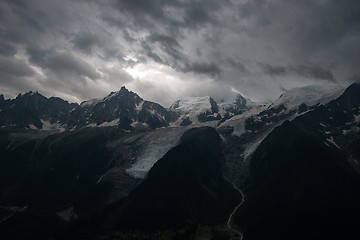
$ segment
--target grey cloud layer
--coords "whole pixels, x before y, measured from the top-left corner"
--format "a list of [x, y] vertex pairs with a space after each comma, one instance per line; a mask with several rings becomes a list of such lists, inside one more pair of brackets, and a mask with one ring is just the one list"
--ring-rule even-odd
[[[347, 84], [358, 79], [360, 72], [358, 65], [360, 61], [360, 2], [356, 0], [299, 0], [174, 0], [170, 1], [154, 0], [106, 0], [102, 1], [40, 0], [20, 1], [0, 1], [0, 83], [1, 91], [13, 94], [18, 91], [37, 90], [79, 101], [89, 98], [100, 97], [124, 84], [131, 83], [139, 89], [144, 89], [143, 97], [149, 96], [154, 100], [164, 103], [163, 96], [169, 92], [165, 84], [155, 84], [162, 79], [149, 79], [145, 82], [128, 74], [125, 70], [140, 65], [151, 67], [158, 66], [167, 66], [175, 71], [164, 71], [164, 80], [168, 76], [179, 79], [187, 86], [182, 94], [202, 94], [227, 95], [231, 89], [235, 89], [259, 100], [273, 99], [284, 88], [322, 82]], [[209, 85], [200, 90], [194, 91], [190, 86], [199, 86], [199, 82], [204, 81]]]

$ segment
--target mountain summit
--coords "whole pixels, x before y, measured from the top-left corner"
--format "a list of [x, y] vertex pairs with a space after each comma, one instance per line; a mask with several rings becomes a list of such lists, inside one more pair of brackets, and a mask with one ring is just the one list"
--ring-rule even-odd
[[139, 126], [152, 129], [160, 127], [166, 127], [176, 116], [175, 114], [169, 111], [160, 105], [156, 103], [144, 100], [135, 93], [126, 89], [124, 86], [119, 91], [110, 93], [109, 95], [102, 99], [92, 100], [83, 102], [82, 104], [69, 115], [70, 121], [67, 123], [69, 127], [76, 127], [74, 128], [101, 126], [99, 127], [108, 126], [119, 126], [127, 129]]

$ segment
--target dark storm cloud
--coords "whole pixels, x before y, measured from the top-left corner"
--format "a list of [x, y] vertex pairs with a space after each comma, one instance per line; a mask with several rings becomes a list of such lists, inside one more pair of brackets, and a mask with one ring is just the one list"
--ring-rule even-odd
[[199, 74], [205, 74], [215, 78], [219, 76], [221, 72], [220, 68], [215, 63], [199, 62], [195, 62], [190, 64], [185, 64], [185, 68], [182, 70], [185, 72], [193, 72]]
[[249, 72], [248, 71], [243, 63], [239, 61], [238, 61], [230, 58], [225, 60], [223, 65], [225, 66], [229, 66], [243, 73]]
[[335, 82], [335, 80], [332, 72], [329, 70], [319, 65], [307, 63], [294, 66], [290, 66], [292, 65], [286, 67], [282, 66], [277, 66], [269, 64], [263, 64], [261, 63], [259, 64], [265, 74], [272, 76], [285, 76], [285, 75], [294, 73], [294, 74], [307, 78], [309, 78], [321, 80], [326, 80], [331, 82]]
[[[355, 0], [340, 1], [334, 0], [305, 0], [301, 1], [289, 0], [274, 0], [270, 1], [266, 0], [253, 0], [239, 5], [239, 16], [246, 19], [251, 19], [257, 27], [261, 26], [271, 28], [279, 27], [279, 30], [283, 30], [287, 31], [291, 34], [301, 37], [300, 41], [312, 42], [312, 44], [322, 43], [329, 43], [341, 38], [345, 35], [359, 32], [359, 26], [360, 20], [359, 11], [360, 5], [359, 1]], [[286, 19], [290, 21], [279, 21]], [[307, 17], [301, 19], [300, 17]]]
[[139, 0], [134, 1], [128, 0], [116, 0], [111, 2], [114, 6], [114, 7], [121, 11], [123, 11], [124, 10], [131, 13], [141, 18], [145, 16], [150, 16], [153, 18], [157, 18], [161, 19], [164, 18], [164, 14], [163, 7], [176, 3], [178, 2], [176, 1], [169, 1], [153, 0], [155, 1]]
[[[105, 0], [101, 1], [45, 0], [7, 0], [0, 2], [0, 55], [3, 66], [0, 70], [0, 77], [14, 80], [11, 86], [13, 90], [34, 86], [34, 81], [46, 87], [51, 91], [76, 98], [93, 97], [132, 82], [139, 88], [149, 85], [160, 87], [155, 93], [168, 92], [162, 79], [176, 79], [187, 85], [184, 89], [191, 89], [204, 81], [213, 82], [216, 89], [219, 82], [224, 86], [218, 95], [227, 95], [226, 89], [234, 88], [262, 98], [278, 95], [282, 87], [286, 88], [308, 84], [334, 82], [346, 83], [357, 80], [360, 73], [358, 65], [360, 58], [360, 1], [356, 0], [341, 1], [337, 0], [184, 0]], [[145, 77], [148, 83], [136, 78], [140, 71], [149, 72], [160, 72], [154, 77]], [[4, 86], [4, 80], [0, 78], [0, 87]], [[14, 71], [18, 65], [19, 72]], [[147, 71], [153, 67], [155, 71]], [[127, 74], [134, 73], [134, 77]]]
[[265, 74], [267, 74], [273, 76], [273, 75], [278, 76], [280, 75], [281, 76], [285, 75], [287, 72], [287, 71], [286, 67], [279, 66], [275, 66], [270, 64], [260, 64], [261, 67]]
[[2, 38], [3, 43], [10, 45], [13, 44], [25, 44], [29, 42], [29, 38], [25, 38], [26, 34], [25, 34], [18, 30], [20, 29], [7, 28], [6, 30], [0, 30], [0, 34]]
[[[184, 0], [186, 1], [177, 0], [169, 1], [155, 0], [151, 1], [143, 0], [138, 0], [134, 1], [128, 0], [115, 0], [109, 1], [120, 13], [129, 13], [135, 19], [134, 24], [140, 27], [145, 27], [154, 26], [155, 23], [165, 25], [173, 30], [183, 27], [188, 28], [195, 28], [204, 24], [209, 24], [217, 22], [216, 17], [211, 14], [222, 8], [222, 6], [226, 6], [232, 2], [227, 0], [220, 2], [215, 0], [199, 1], [192, 1]], [[182, 19], [175, 19], [169, 13], [183, 13]], [[124, 21], [115, 21], [111, 17], [110, 23], [122, 26], [125, 24]], [[174, 12], [168, 12], [169, 8], [173, 8]], [[105, 14], [104, 19], [109, 20]]]
[[[243, 29], [254, 37], [266, 39], [271, 44], [287, 52], [294, 59], [299, 59], [302, 61], [310, 60], [319, 63], [320, 60], [329, 65], [336, 61], [335, 65], [348, 64], [352, 65], [355, 60], [349, 60], [345, 57], [341, 60], [343, 50], [348, 47], [354, 50], [357, 49], [355, 42], [360, 42], [360, 1], [354, 0], [343, 1], [331, 0], [310, 0], [298, 1], [276, 0], [271, 1], [259, 0], [254, 0], [238, 5], [239, 15], [242, 19], [246, 19], [250, 23]], [[315, 75], [319, 78], [332, 78], [329, 74], [320, 73], [313, 71], [308, 71], [303, 69], [299, 72], [313, 72], [309, 75]], [[347, 42], [348, 38], [357, 39], [349, 45], [344, 46], [343, 42]], [[354, 72], [357, 69], [351, 68]], [[360, 54], [357, 59], [360, 60]]]
[[142, 52], [154, 61], [161, 64], [167, 65], [169, 64], [165, 62], [153, 49], [149, 44], [144, 41], [141, 46], [142, 46]]
[[101, 76], [97, 73], [95, 69], [87, 63], [79, 58], [75, 57], [70, 53], [61, 52], [54, 50], [47, 50], [35, 47], [28, 47], [27, 51], [30, 57], [30, 62], [45, 69], [49, 69], [56, 73], [67, 73], [74, 74], [80, 76], [85, 76], [91, 79], [95, 80]]
[[290, 68], [291, 70], [295, 72], [301, 76], [308, 78], [313, 78], [321, 80], [327, 80], [333, 82], [335, 81], [333, 74], [330, 70], [325, 69], [322, 67], [318, 65], [304, 64], [296, 66]]
[[[183, 72], [188, 72], [194, 70], [195, 73], [209, 73], [217, 75], [220, 71], [212, 64], [201, 63], [197, 60], [193, 59], [193, 54], [186, 53], [180, 41], [186, 39], [185, 31], [196, 31], [207, 26], [214, 26], [218, 24], [219, 20], [215, 13], [224, 7], [229, 5], [231, 1], [225, 1], [221, 2], [213, 0], [209, 1], [147, 1], [143, 0], [135, 1], [122, 0], [118, 1], [110, 1], [117, 11], [116, 14], [109, 16], [106, 11], [101, 17], [112, 26], [116, 26], [122, 29], [127, 40], [133, 42], [137, 41], [141, 43], [144, 54], [156, 62], [173, 67], [173, 68]], [[144, 39], [139, 39], [132, 36], [129, 32], [123, 29], [129, 29], [132, 31], [146, 31], [149, 35]]]
[[[215, 24], [218, 22], [214, 15], [212, 17], [211, 13], [215, 12], [220, 8], [221, 8], [221, 3], [218, 1], [207, 1], [209, 2], [201, 1], [195, 1], [197, 2], [192, 2], [192, 4], [187, 6], [185, 18], [184, 16], [184, 26], [188, 27], [193, 28], [201, 27], [201, 25], [206, 24]], [[222, 4], [226, 4], [225, 5], [229, 4], [229, 2], [225, 0]]]
[[[153, 34], [148, 37], [143, 43], [143, 47], [147, 56], [151, 58], [156, 62], [166, 65], [168, 65], [184, 73], [191, 72], [198, 74], [204, 74], [208, 75], [212, 77], [216, 77], [220, 75], [221, 70], [219, 66], [214, 63], [202, 62], [192, 62], [192, 59], [187, 56], [182, 52], [183, 48], [176, 39], [172, 37], [167, 35]], [[159, 53], [165, 53], [163, 58], [158, 55], [154, 50], [155, 43], [159, 44], [160, 48]]]
[[[360, 4], [356, 1], [343, 2], [334, 0], [304, 1], [295, 1], [275, 0], [271, 1], [259, 0], [234, 3], [228, 2], [206, 1], [131, 1], [124, 0], [112, 2], [119, 13], [128, 13], [133, 19], [130, 26], [126, 24], [125, 20], [111, 23], [123, 27], [127, 26], [133, 30], [145, 29], [150, 33], [143, 46], [144, 54], [159, 63], [170, 66], [182, 72], [207, 73], [212, 76], [219, 76], [224, 68], [232, 67], [241, 72], [246, 72], [247, 66], [243, 64], [237, 65], [230, 61], [229, 65], [219, 64], [211, 64], [219, 61], [224, 63], [228, 57], [221, 52], [212, 58], [205, 54], [206, 59], [194, 59], [195, 55], [201, 58], [200, 50], [195, 54], [190, 54], [184, 49], [182, 40], [188, 37], [182, 33], [186, 30], [195, 30], [210, 26], [207, 33], [209, 37], [204, 37], [204, 43], [212, 48], [222, 47], [225, 51], [228, 46], [221, 45], [223, 39], [227, 38], [226, 34], [237, 28], [238, 34], [246, 34], [258, 44], [270, 44], [271, 48], [282, 47], [282, 51], [287, 52], [294, 61], [283, 66], [276, 66], [271, 63], [264, 63], [260, 66], [266, 76], [284, 76], [294, 73], [305, 78], [335, 81], [334, 74], [325, 68], [332, 66], [331, 58], [327, 58], [329, 48], [335, 48], [333, 52], [342, 50], [339, 44], [345, 37], [357, 35], [359, 31], [359, 14]], [[231, 8], [238, 7], [238, 16], [242, 19], [248, 21], [247, 25], [239, 27], [235, 21], [236, 17], [231, 15]], [[174, 18], [166, 12], [172, 7], [177, 8], [181, 18]], [[324, 67], [316, 62], [324, 60]], [[316, 64], [302, 64], [309, 60]], [[262, 53], [255, 52], [261, 59]], [[269, 43], [264, 42], [260, 39], [267, 39]], [[157, 49], [155, 44], [159, 44], [161, 48]]]
[[172, 55], [176, 57], [180, 57], [180, 55], [179, 53], [182, 49], [181, 45], [179, 43], [175, 38], [165, 35], [158, 34], [154, 34], [150, 36], [149, 35], [148, 41], [152, 42], [153, 43], [160, 43], [162, 47]]
[[5, 41], [2, 41], [0, 38], [0, 55], [9, 56], [13, 56], [16, 52], [16, 48], [11, 44]]
[[[31, 28], [39, 32], [44, 32], [45, 30], [40, 21], [39, 21], [33, 16], [29, 15], [26, 11], [26, 10], [15, 8], [14, 7], [13, 12], [19, 16], [21, 20], [24, 24], [27, 27]], [[41, 14], [40, 12], [39, 14]]]
[[179, 63], [181, 64], [183, 62], [187, 61], [186, 57], [182, 52], [182, 48], [178, 41], [174, 38], [166, 35], [163, 35], [155, 33], [155, 34], [149, 36], [144, 43], [144, 44], [148, 46], [145, 47], [147, 51], [148, 56], [152, 58], [155, 61], [162, 63], [164, 63], [163, 59], [153, 52], [148, 50], [155, 48], [157, 43], [158, 44], [160, 49], [159, 50], [165, 53], [167, 58], [165, 64], [169, 65], [175, 68], [179, 68]]
[[27, 64], [24, 60], [20, 60], [15, 58], [9, 57], [0, 57], [0, 70], [1, 78], [4, 82], [7, 78], [22, 77], [31, 76], [35, 73], [34, 72]]
[[26, 0], [2, 0], [5, 2], [11, 5], [15, 5], [19, 7], [25, 7], [26, 5]]
[[[14, 1], [4, 1], [8, 4], [7, 6], [14, 16], [15, 16], [19, 19], [16, 22], [18, 23], [18, 27], [23, 28], [31, 29], [36, 31], [39, 33], [46, 31], [41, 21], [42, 19], [43, 21], [43, 13], [39, 11], [35, 12], [31, 12], [27, 11], [29, 10], [28, 2], [20, 0], [16, 0]], [[27, 38], [23, 38], [24, 41]], [[0, 8], [2, 8], [1, 6], [0, 4]]]
[[28, 66], [28, 65], [24, 60], [11, 57], [4, 57], [0, 56], [0, 91], [6, 95], [9, 89], [17, 89], [12, 93], [16, 95], [20, 92], [26, 92], [30, 90], [36, 90], [37, 88], [33, 86], [36, 85], [33, 81], [29, 81], [35, 74], [34, 70]]
[[99, 36], [96, 34], [89, 32], [82, 32], [74, 34], [74, 35], [71, 40], [75, 47], [81, 51], [87, 54], [91, 54], [93, 50], [94, 47], [103, 45], [102, 44], [102, 42]]

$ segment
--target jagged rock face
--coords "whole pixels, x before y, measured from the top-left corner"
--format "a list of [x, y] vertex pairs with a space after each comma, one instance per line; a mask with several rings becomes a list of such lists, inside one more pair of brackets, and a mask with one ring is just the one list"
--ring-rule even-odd
[[70, 104], [66, 101], [59, 98], [52, 98], [48, 99], [40, 94], [36, 92], [30, 92], [22, 95], [18, 95], [15, 99], [11, 100], [6, 100], [2, 101], [2, 110], [0, 113], [0, 126], [13, 126], [23, 128], [31, 128], [31, 126], [42, 129], [43, 125], [43, 121], [47, 121], [53, 123], [66, 120], [67, 113], [75, 108], [77, 104]]
[[259, 131], [270, 126], [275, 126], [283, 121], [287, 119], [291, 120], [307, 111], [312, 110], [316, 108], [322, 104], [326, 104], [332, 100], [335, 99], [341, 95], [344, 90], [337, 85], [329, 87], [319, 86], [311, 86], [300, 88], [295, 88], [288, 91], [284, 93], [272, 104], [265, 110], [254, 116], [249, 117], [245, 122], [245, 129], [251, 131]]
[[236, 106], [236, 110], [238, 110], [238, 111], [246, 109], [247, 105], [247, 101], [244, 97], [239, 94], [238, 94], [235, 99], [234, 105]]
[[358, 139], [360, 130], [359, 126], [360, 118], [360, 84], [353, 84], [347, 88], [345, 92], [338, 98], [325, 105], [320, 106], [313, 110], [295, 119], [294, 124], [305, 131], [314, 135], [320, 138], [325, 142], [342, 150], [346, 150], [347, 146], [353, 141]]
[[95, 105], [93, 107], [90, 111], [92, 113], [89, 117], [89, 122], [100, 124], [104, 122], [109, 122], [117, 118], [122, 119], [120, 120], [126, 119], [130, 121], [135, 118], [136, 112], [136, 107], [140, 105], [144, 101], [139, 96], [131, 92], [124, 88], [123, 88], [118, 92], [113, 92], [102, 101]]
[[360, 143], [359, 126], [360, 89], [358, 84], [353, 84], [341, 96], [325, 105], [319, 106], [290, 122], [286, 122], [269, 134], [256, 150], [251, 160], [250, 175], [244, 184], [246, 200], [236, 214], [235, 221], [242, 230], [246, 239], [331, 239], [338, 238], [357, 239], [360, 235], [356, 223], [360, 216], [360, 208], [358, 203], [360, 199], [359, 156]]
[[119, 126], [126, 129], [132, 128], [132, 125], [136, 123], [143, 124], [151, 129], [168, 126], [168, 123], [172, 121], [176, 118], [176, 114], [169, 111], [164, 108], [159, 104], [143, 100], [136, 94], [128, 90], [123, 86], [119, 92], [113, 92], [104, 99], [89, 103], [86, 102], [82, 103], [80, 107], [70, 113], [70, 119], [66, 124], [71, 128], [79, 128], [87, 126]]
[[6, 107], [6, 100], [5, 100], [3, 95], [1, 93], [0, 98], [0, 110], [1, 110]]
[[221, 123], [218, 128], [222, 133], [228, 143], [226, 147], [227, 157], [226, 172], [229, 179], [238, 184], [242, 182], [245, 175], [238, 172], [248, 173], [248, 170], [250, 157], [260, 143], [275, 127], [280, 125], [286, 120], [292, 120], [299, 116], [312, 112], [315, 109], [321, 108], [321, 104], [326, 104], [332, 100], [338, 98], [341, 94], [339, 86], [324, 87], [320, 86], [310, 86], [302, 88], [297, 88], [286, 92], [281, 95], [277, 101], [269, 106], [266, 105], [254, 107], [239, 115], [231, 118]]
[[219, 112], [222, 117], [223, 121], [230, 118], [236, 115], [238, 115], [250, 109], [250, 108], [258, 106], [260, 104], [257, 104], [239, 94], [237, 94], [233, 102], [221, 102], [218, 104]]

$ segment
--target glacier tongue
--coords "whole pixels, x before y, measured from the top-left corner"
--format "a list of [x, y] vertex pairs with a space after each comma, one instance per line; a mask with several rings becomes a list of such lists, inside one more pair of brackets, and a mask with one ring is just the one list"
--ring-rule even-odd
[[136, 162], [132, 165], [133, 166], [125, 171], [135, 178], [141, 179], [145, 178], [148, 172], [157, 161], [161, 158], [172, 148], [177, 145], [182, 135], [188, 128], [161, 128], [150, 132], [140, 139], [141, 143], [145, 146], [144, 149], [137, 158]]

